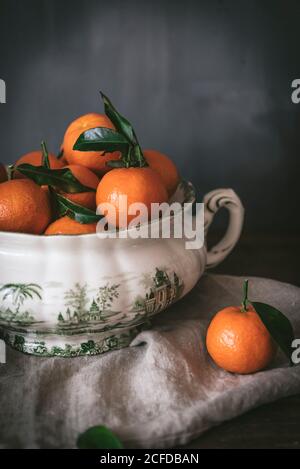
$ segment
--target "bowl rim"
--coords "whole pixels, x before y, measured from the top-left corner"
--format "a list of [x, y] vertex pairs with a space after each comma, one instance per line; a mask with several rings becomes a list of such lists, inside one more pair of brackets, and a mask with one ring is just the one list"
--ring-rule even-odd
[[[111, 239], [107, 236], [107, 232], [81, 234], [51, 235], [48, 236], [44, 234], [39, 235], [26, 233], [3, 231], [0, 230], [0, 238], [3, 238], [18, 241], [22, 240], [22, 239], [30, 241], [37, 240], [35, 241], [48, 240], [45, 242], [51, 243], [53, 239], [57, 241], [57, 239], [64, 240], [72, 240], [76, 239], [80, 240], [85, 239]], [[168, 202], [171, 204], [175, 202], [175, 195], [180, 188], [184, 191], [187, 191], [187, 198], [182, 202], [180, 202], [182, 206], [181, 212], [189, 209], [196, 199], [196, 190], [192, 182], [182, 179], [181, 179], [174, 194]], [[160, 223], [161, 219], [156, 219], [143, 224], [143, 227], [146, 229], [155, 224]], [[137, 229], [134, 227], [128, 228], [124, 228], [119, 231], [129, 233]], [[174, 218], [177, 215], [173, 213], [167, 217], [163, 217], [165, 220]], [[116, 237], [115, 239], [126, 239], [126, 237]], [[186, 204], [190, 204], [187, 208]]]

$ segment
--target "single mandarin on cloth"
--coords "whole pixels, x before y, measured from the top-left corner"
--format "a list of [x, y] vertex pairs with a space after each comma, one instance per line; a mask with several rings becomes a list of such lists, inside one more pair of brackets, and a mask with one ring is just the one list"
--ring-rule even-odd
[[7, 171], [4, 165], [0, 163], [0, 183], [7, 181], [8, 178]]
[[[104, 175], [97, 188], [96, 199], [97, 207], [101, 204], [108, 203], [115, 208], [116, 216], [116, 221], [112, 212], [108, 212], [102, 211], [102, 213], [110, 224], [120, 228], [126, 228], [129, 222], [138, 215], [128, 214], [128, 209], [132, 203], [142, 203], [147, 207], [149, 217], [151, 214], [151, 203], [162, 203], [168, 201], [168, 196], [167, 191], [158, 174], [148, 166], [146, 167], [141, 167], [117, 168]], [[127, 205], [126, 209], [121, 205], [120, 196], [127, 196]], [[127, 224], [124, 219], [127, 215]], [[123, 212], [127, 209], [127, 212]]]
[[96, 232], [97, 223], [82, 224], [78, 222], [67, 216], [58, 219], [49, 225], [46, 230], [44, 234], [48, 236], [55, 235], [73, 235], [90, 234]]
[[[15, 163], [14, 167], [16, 168], [21, 164], [30, 164], [34, 166], [42, 166], [42, 157], [43, 159], [42, 151], [34, 151], [24, 155]], [[49, 157], [50, 168], [53, 169], [59, 169], [63, 167], [63, 163], [54, 155], [49, 153], [48, 157]], [[16, 179], [23, 179], [27, 177], [19, 172], [20, 171], [15, 170], [13, 174], [13, 178]]]
[[48, 193], [30, 179], [14, 179], [0, 184], [0, 231], [5, 231], [26, 233], [33, 234], [42, 234], [51, 221], [51, 208]]
[[167, 190], [169, 197], [173, 195], [180, 181], [180, 177], [176, 166], [170, 158], [164, 154], [158, 151], [154, 150], [146, 150], [148, 149], [142, 151], [145, 158], [150, 167], [159, 174]]
[[92, 210], [96, 210], [96, 190], [98, 186], [99, 182], [99, 177], [94, 173], [87, 168], [83, 166], [77, 165], [69, 165], [65, 168], [69, 168], [73, 175], [81, 184], [95, 190], [78, 193], [69, 193], [61, 192], [61, 196], [62, 195], [69, 200], [79, 205], [83, 206]]
[[103, 127], [111, 129], [115, 129], [115, 127], [106, 115], [91, 113], [79, 117], [70, 124], [65, 133], [62, 146], [63, 152], [63, 157], [67, 160], [69, 164], [75, 164], [84, 166], [100, 175], [101, 175], [107, 172], [111, 169], [105, 164], [111, 160], [118, 160], [120, 157], [120, 152], [106, 153], [102, 151], [84, 151], [73, 150], [73, 148], [80, 135], [87, 130], [98, 127]]
[[266, 368], [275, 357], [277, 350], [277, 346], [270, 334], [257, 313], [251, 304], [244, 300], [242, 306], [231, 306], [221, 310], [213, 318], [208, 328], [206, 340], [207, 351], [216, 364], [227, 371], [240, 374], [248, 374], [257, 372]]

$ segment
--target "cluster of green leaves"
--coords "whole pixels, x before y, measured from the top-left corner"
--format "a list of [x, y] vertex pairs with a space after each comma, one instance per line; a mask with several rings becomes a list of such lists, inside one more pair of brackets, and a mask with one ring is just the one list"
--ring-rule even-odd
[[30, 164], [20, 164], [17, 168], [18, 171], [28, 178], [32, 180], [37, 184], [41, 186], [48, 186], [53, 207], [57, 218], [67, 215], [71, 218], [83, 224], [93, 223], [98, 221], [103, 217], [90, 210], [77, 204], [76, 204], [57, 192], [59, 191], [70, 193], [95, 192], [95, 189], [83, 185], [72, 173], [69, 168], [55, 169], [50, 168], [49, 156], [45, 142], [41, 143], [43, 157], [42, 158], [42, 166], [34, 166]]
[[121, 159], [107, 162], [108, 165], [115, 168], [120, 167], [146, 167], [147, 163], [144, 157], [135, 132], [130, 122], [118, 112], [108, 97], [101, 92], [101, 96], [103, 100], [105, 113], [114, 125], [116, 130], [100, 127], [87, 130], [80, 135], [74, 146], [74, 150], [85, 151], [101, 151], [105, 153], [117, 151], [121, 152]]

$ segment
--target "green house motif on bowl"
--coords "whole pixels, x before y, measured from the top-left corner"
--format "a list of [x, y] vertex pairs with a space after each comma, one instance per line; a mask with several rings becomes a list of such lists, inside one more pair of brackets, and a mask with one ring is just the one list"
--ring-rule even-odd
[[153, 315], [169, 306], [181, 297], [183, 290], [183, 282], [175, 272], [168, 272], [163, 268], [156, 268], [154, 272], [147, 273], [148, 283], [143, 292], [134, 300], [132, 305], [121, 311], [115, 306], [119, 298], [122, 283], [112, 283], [108, 281], [92, 289], [86, 284], [77, 283], [63, 293], [64, 309], [56, 314], [56, 323], [51, 324], [39, 319], [27, 305], [30, 299], [32, 305], [42, 304], [43, 298], [43, 289], [40, 285], [31, 283], [25, 284], [5, 284], [0, 287], [0, 329], [1, 337], [15, 349], [22, 352], [46, 357], [53, 356], [70, 357], [84, 355], [94, 355], [128, 346], [139, 331], [145, 328], [149, 328], [150, 319]]
[[183, 288], [183, 284], [180, 280], [176, 273], [174, 272], [172, 277], [169, 276], [166, 271], [161, 270], [156, 267], [156, 272], [153, 281], [154, 284], [149, 293], [146, 294], [145, 303], [145, 310], [147, 314], [153, 314], [158, 312], [164, 309], [176, 301], [180, 296]]

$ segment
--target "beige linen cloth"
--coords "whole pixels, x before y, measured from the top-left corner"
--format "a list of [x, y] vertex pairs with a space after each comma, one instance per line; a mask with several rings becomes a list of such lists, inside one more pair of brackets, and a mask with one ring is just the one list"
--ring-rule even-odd
[[[207, 275], [201, 279], [196, 287], [189, 295], [153, 320], [153, 329], [142, 333], [134, 340], [131, 347], [99, 356], [79, 358], [41, 358], [29, 356], [7, 349], [7, 365], [0, 365], [0, 448], [74, 448], [77, 435], [91, 426], [103, 424], [111, 428], [121, 439], [127, 447], [155, 448], [176, 446], [190, 441], [211, 427], [236, 416], [258, 405], [300, 392], [300, 366], [290, 368], [281, 352], [269, 370], [248, 376], [233, 375], [219, 369], [212, 363], [205, 349], [205, 334], [210, 317], [219, 309], [232, 304], [240, 304], [243, 278], [227, 276]], [[296, 337], [300, 337], [300, 288], [266, 279], [252, 278], [250, 282], [250, 299], [268, 302], [282, 310], [291, 320], [295, 328]]]

